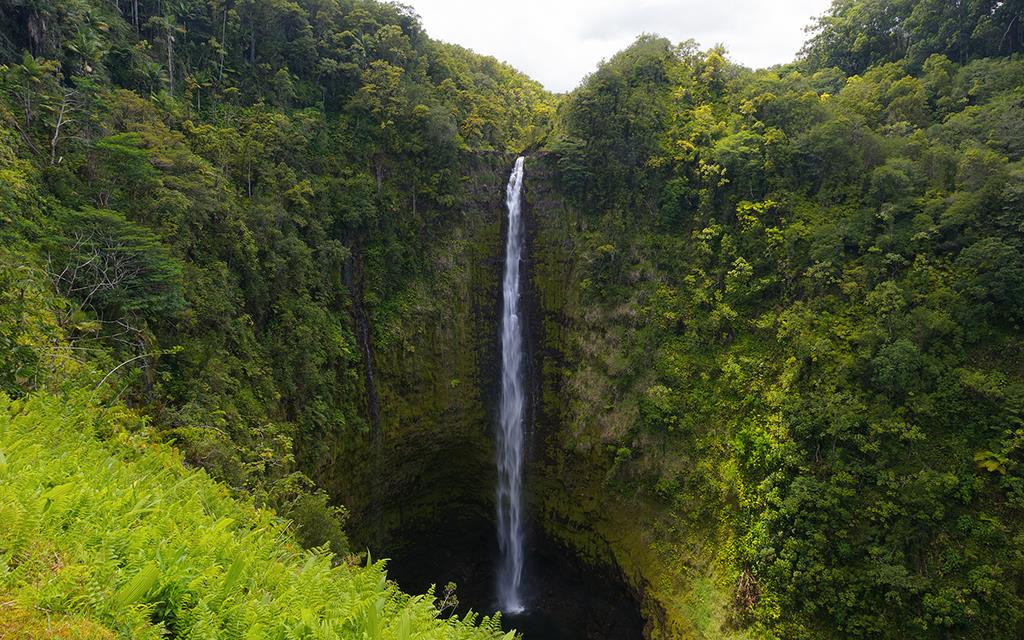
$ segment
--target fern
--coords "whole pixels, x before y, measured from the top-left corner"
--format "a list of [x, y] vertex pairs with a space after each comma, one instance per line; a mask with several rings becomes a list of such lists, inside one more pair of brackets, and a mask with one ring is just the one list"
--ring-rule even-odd
[[[390, 640], [475, 640], [507, 638], [494, 618], [441, 619], [429, 598], [406, 596], [388, 581], [384, 562], [368, 560], [365, 567], [335, 566], [328, 551], [303, 551], [289, 532], [288, 524], [273, 514], [233, 500], [227, 489], [200, 472], [186, 470], [174, 448], [150, 443], [129, 423], [136, 418], [122, 408], [96, 408], [86, 394], [60, 396], [37, 394], [15, 402], [0, 393], [0, 446], [5, 462], [0, 472], [0, 591], [17, 603], [92, 620], [123, 638], [157, 640], [170, 633], [184, 639], [317, 638], [327, 640], [355, 638]], [[115, 440], [103, 441], [98, 434], [119, 433]]]
[[122, 607], [142, 601], [146, 595], [157, 583], [160, 573], [159, 568], [155, 562], [149, 562], [136, 574], [134, 578], [117, 591], [111, 600], [115, 607]]

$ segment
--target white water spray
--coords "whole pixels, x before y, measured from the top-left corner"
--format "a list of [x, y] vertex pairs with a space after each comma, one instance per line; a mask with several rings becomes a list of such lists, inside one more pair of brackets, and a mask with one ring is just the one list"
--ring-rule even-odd
[[497, 524], [501, 563], [499, 567], [497, 588], [499, 609], [506, 613], [518, 613], [524, 610], [521, 592], [523, 567], [522, 482], [523, 456], [523, 428], [525, 399], [522, 369], [523, 353], [523, 341], [519, 310], [520, 284], [520, 264], [523, 240], [523, 227], [520, 215], [524, 157], [518, 157], [507, 186], [506, 199], [508, 214], [508, 227], [503, 285], [503, 306], [501, 332], [502, 362], [502, 373], [497, 452], [498, 479], [497, 494]]

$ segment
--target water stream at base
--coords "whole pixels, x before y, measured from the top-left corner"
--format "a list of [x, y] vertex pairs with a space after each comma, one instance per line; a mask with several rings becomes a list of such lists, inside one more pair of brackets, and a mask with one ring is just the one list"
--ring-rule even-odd
[[[503, 611], [502, 626], [507, 630], [516, 629], [528, 640], [642, 640], [644, 624], [638, 604], [617, 573], [609, 568], [590, 565], [578, 559], [573, 552], [547, 537], [542, 530], [530, 531], [524, 545], [524, 569], [521, 592], [525, 609], [516, 615]], [[388, 574], [408, 593], [423, 593], [434, 584], [439, 601], [449, 581], [456, 583], [457, 606], [447, 614], [465, 615], [471, 610], [483, 615], [490, 615], [501, 609], [495, 592], [500, 556], [491, 518], [485, 513], [460, 512], [431, 528], [404, 530], [403, 539], [413, 541], [389, 562]]]

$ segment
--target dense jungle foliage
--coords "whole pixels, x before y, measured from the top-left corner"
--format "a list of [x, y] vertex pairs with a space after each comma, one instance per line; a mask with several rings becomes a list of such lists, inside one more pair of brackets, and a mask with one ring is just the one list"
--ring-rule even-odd
[[[342, 525], [347, 515], [313, 481], [352, 440], [365, 439], [373, 428], [365, 380], [372, 333], [353, 318], [385, 320], [400, 313], [405, 287], [423, 271], [433, 227], [457, 217], [464, 192], [458, 159], [466, 153], [521, 148], [542, 138], [555, 105], [544, 88], [502, 63], [429, 38], [407, 7], [362, 0], [273, 1], [48, 0], [0, 3], [0, 394], [48, 406], [86, 393], [90, 417], [102, 406], [130, 408], [155, 441], [173, 442], [188, 462], [292, 520], [291, 532], [306, 548], [327, 545], [339, 561], [350, 552]], [[432, 601], [400, 602], [378, 568], [329, 576], [326, 557], [274, 556], [279, 527], [228, 504], [208, 514], [252, 522], [246, 549], [216, 551], [227, 572], [232, 554], [266, 564], [257, 572], [294, 571], [297, 580], [324, 584], [324, 594], [256, 580], [226, 613], [227, 583], [241, 584], [232, 572], [221, 586], [217, 564], [202, 565], [216, 541], [189, 542], [206, 525], [188, 492], [198, 476], [171, 482], [168, 458], [145, 490], [125, 488], [133, 472], [146, 477], [153, 462], [110, 470], [102, 464], [102, 445], [74, 433], [85, 418], [48, 412], [27, 419], [55, 432], [36, 458], [70, 476], [18, 475], [0, 509], [36, 519], [0, 533], [0, 619], [10, 614], [8, 599], [30, 618], [36, 606], [55, 615], [82, 616], [131, 638], [144, 617], [178, 637], [234, 637], [262, 612], [281, 624], [257, 636], [349, 637], [364, 625], [372, 637], [476, 637], [472, 630], [424, 623]], [[73, 531], [59, 534], [43, 493], [73, 482], [87, 503]], [[131, 614], [119, 611], [117, 589], [137, 572], [147, 578], [148, 605]], [[175, 532], [184, 547], [146, 546], [166, 528], [161, 520], [180, 508], [195, 511]], [[108, 495], [85, 496], [82, 479], [138, 494], [127, 508]], [[21, 465], [22, 435], [1, 431], [0, 461]], [[139, 526], [137, 537], [115, 544], [116, 531]], [[54, 576], [34, 575], [47, 558]], [[277, 612], [261, 598], [286, 599]]]
[[[606, 501], [608, 510], [643, 499], [652, 514], [643, 524], [660, 550], [657, 571], [692, 583], [699, 572], [692, 548], [712, 549], [715, 579], [729, 598], [724, 614], [702, 614], [700, 602], [682, 613], [699, 638], [733, 634], [785, 638], [1015, 638], [1024, 635], [1024, 394], [1024, 46], [1020, 2], [839, 1], [816, 26], [799, 62], [757, 73], [729, 63], [722, 52], [645, 36], [600, 67], [563, 104], [554, 143], [560, 179], [579, 213], [578, 282], [583, 291], [564, 383], [570, 405], [562, 447], [583, 456], [596, 442], [615, 497]], [[652, 590], [672, 591], [655, 579]]]
[[[372, 2], [114, 3], [62, 0], [54, 2], [5, 4], [2, 8], [0, 133], [4, 301], [2, 390], [16, 396], [60, 383], [54, 362], [69, 359], [101, 394], [139, 408], [196, 463], [233, 486], [247, 489], [314, 529], [335, 528], [322, 496], [313, 497], [306, 476], [345, 439], [370, 429], [364, 404], [363, 351], [350, 317], [369, 303], [378, 316], [386, 316], [406, 281], [423, 269], [423, 249], [433, 225], [459, 210], [459, 152], [524, 146], [541, 135], [554, 103], [538, 84], [490, 58], [428, 39], [408, 9]], [[24, 322], [29, 286], [44, 324]]]
[[365, 0], [9, 0], [0, 8], [0, 636], [135, 637], [296, 637], [473, 638], [499, 635], [493, 622], [438, 621], [432, 599], [398, 594], [379, 564], [357, 567], [343, 528], [347, 512], [316, 485], [357, 439], [373, 441], [378, 401], [367, 377], [386, 325], [442, 315], [449, 300], [410, 301], [409, 291], [435, 268], [428, 249], [439, 228], [458, 228], [467, 191], [461, 169], [465, 155], [543, 148], [572, 207], [573, 305], [562, 310], [571, 337], [562, 366], [558, 446], [600, 489], [581, 502], [629, 522], [617, 540], [642, 539], [656, 560], [642, 567], [645, 594], [665, 610], [666, 628], [691, 637], [824, 638], [1016, 638], [1024, 636], [1024, 6], [1022, 0], [836, 0], [793, 64], [757, 72], [729, 63], [726, 52], [644, 35], [560, 101], [505, 64], [429, 38], [409, 8]]

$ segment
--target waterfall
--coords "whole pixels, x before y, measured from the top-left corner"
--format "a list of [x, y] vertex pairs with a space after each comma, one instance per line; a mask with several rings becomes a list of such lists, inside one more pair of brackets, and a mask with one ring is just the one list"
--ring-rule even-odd
[[506, 199], [508, 214], [508, 227], [503, 284], [503, 305], [501, 329], [502, 371], [497, 450], [498, 483], [497, 490], [497, 522], [499, 547], [501, 555], [497, 588], [499, 609], [506, 613], [518, 613], [524, 610], [521, 593], [523, 566], [522, 479], [524, 451], [523, 427], [525, 402], [523, 374], [523, 340], [519, 306], [520, 288], [520, 264], [524, 233], [520, 214], [524, 158], [518, 157], [507, 186]]

